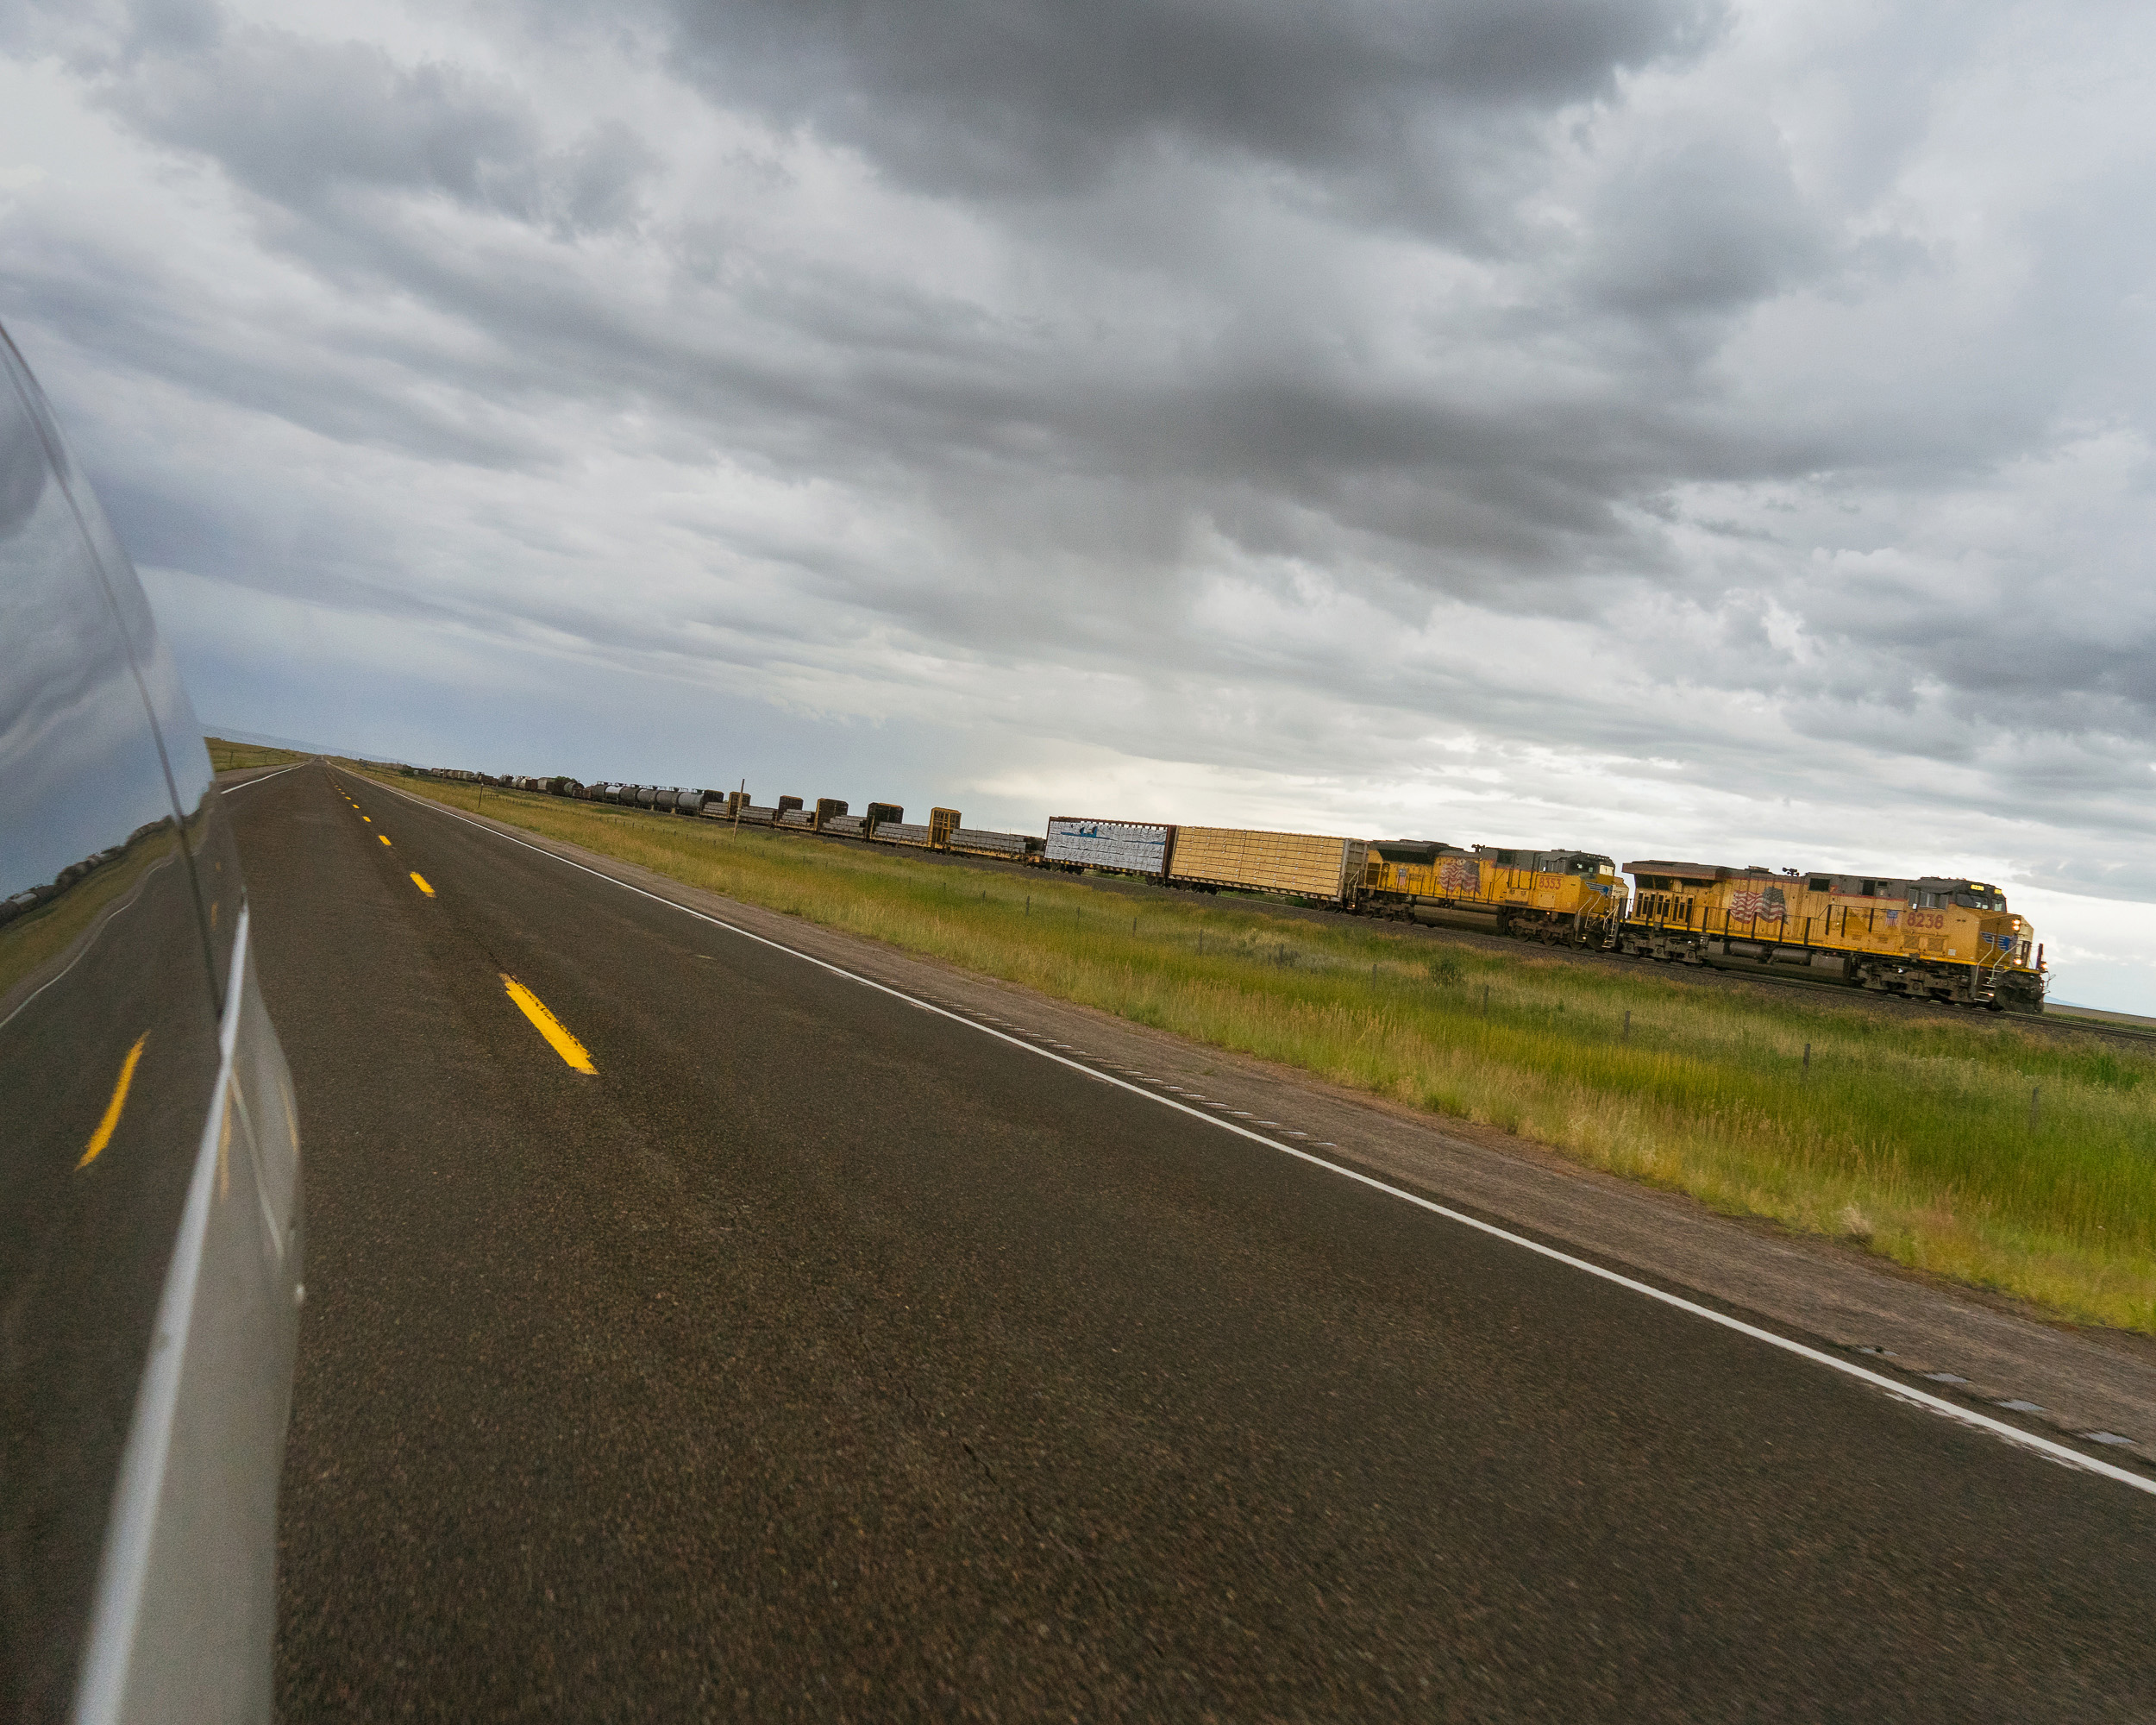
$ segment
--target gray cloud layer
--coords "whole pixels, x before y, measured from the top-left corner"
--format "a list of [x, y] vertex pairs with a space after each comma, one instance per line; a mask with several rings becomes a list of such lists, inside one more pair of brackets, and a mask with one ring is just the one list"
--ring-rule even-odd
[[[2024, 9], [1549, 3], [661, 4], [590, 14], [537, 3], [457, 13], [251, 14], [210, 4], [0, 11], [17, 88], [66, 117], [66, 143], [2, 131], [0, 308], [72, 397], [103, 484], [141, 561], [300, 618], [329, 678], [432, 641], [451, 685], [461, 655], [561, 667], [526, 729], [567, 742], [646, 672], [653, 716], [699, 687], [758, 710], [948, 739], [933, 767], [1032, 818], [1048, 768], [1322, 820], [1586, 842], [1965, 860], [2064, 889], [2145, 900], [2156, 608], [2148, 593], [2151, 241], [2133, 220], [2152, 173], [2130, 89], [2153, 56], [2138, 13], [2091, 9], [2063, 29]], [[234, 714], [256, 729], [318, 734], [305, 713]]]
[[752, 104], [783, 125], [805, 125], [861, 149], [896, 178], [936, 193], [1001, 198], [1081, 195], [1164, 147], [1225, 154], [1309, 175], [1330, 191], [1352, 189], [1401, 216], [1440, 216], [1480, 202], [1473, 171], [1517, 142], [1517, 119], [1613, 94], [1619, 72], [1689, 49], [1705, 37], [1709, 9], [1667, 0], [1482, 0], [1482, 3], [1206, 3], [1201, 0], [1120, 0], [1077, 8], [1044, 0], [940, 0], [907, 8], [865, 6], [838, 0], [750, 0], [750, 4], [673, 7], [674, 61], [719, 100]]

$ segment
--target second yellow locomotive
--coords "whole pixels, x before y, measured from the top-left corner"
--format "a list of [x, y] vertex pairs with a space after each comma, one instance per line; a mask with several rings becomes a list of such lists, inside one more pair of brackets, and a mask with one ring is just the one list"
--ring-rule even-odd
[[1609, 857], [1576, 850], [1538, 851], [1479, 845], [1466, 849], [1439, 843], [1388, 842], [1371, 844], [1365, 877], [1365, 906], [1370, 910], [1428, 920], [1440, 912], [1488, 917], [1501, 933], [1555, 944], [1603, 944], [1613, 936], [1627, 905], [1626, 888]]

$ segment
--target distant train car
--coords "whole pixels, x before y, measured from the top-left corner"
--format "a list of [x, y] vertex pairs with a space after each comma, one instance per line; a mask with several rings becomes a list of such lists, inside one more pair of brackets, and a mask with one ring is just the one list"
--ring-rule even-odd
[[1000, 860], [1029, 862], [1039, 858], [1044, 848], [1044, 840], [1030, 835], [955, 825], [949, 830], [940, 848], [953, 853], [975, 856]]
[[1638, 888], [1616, 940], [1621, 950], [1646, 957], [1737, 969], [1792, 971], [1879, 992], [2004, 1010], [2041, 1012], [2046, 980], [2043, 953], [2030, 924], [2009, 909], [2004, 894], [1993, 885], [1948, 877], [1881, 878], [1645, 860], [1626, 865]]
[[1607, 941], [1622, 916], [1628, 898], [1625, 884], [1609, 857], [1578, 850], [1534, 850], [1479, 845], [1465, 848], [1431, 841], [1382, 841], [1371, 844], [1365, 882], [1369, 908], [1427, 920], [1444, 912], [1487, 918], [1501, 933], [1555, 944], [1595, 944]]
[[1350, 908], [1364, 893], [1368, 845], [1365, 841], [1335, 837], [1265, 831], [1181, 825], [1177, 828], [1167, 871], [1170, 884], [1208, 889], [1227, 888], [1319, 900]]
[[928, 840], [931, 848], [956, 854], [970, 855], [1005, 861], [1029, 862], [1040, 853], [1044, 841], [1031, 836], [965, 826], [962, 811], [941, 806], [931, 809]]
[[1138, 875], [1165, 882], [1177, 828], [1173, 825], [1086, 818], [1051, 817], [1041, 856], [1049, 865], [1075, 869], [1088, 869]]
[[966, 826], [960, 810], [937, 806], [925, 824], [906, 822], [901, 805], [873, 801], [856, 817], [843, 799], [780, 796], [771, 808], [754, 805], [746, 793], [479, 775], [461, 769], [425, 769], [436, 776], [805, 833], [1077, 869], [1122, 872], [1194, 890], [1243, 890], [1425, 921], [1474, 916], [1516, 938], [1612, 949], [1643, 957], [1807, 975], [1904, 996], [2040, 1012], [2048, 974], [2033, 930], [1993, 885], [1946, 877], [1869, 878], [1650, 860], [1626, 864], [1636, 887], [1631, 891], [1609, 857], [1581, 850], [1541, 850], [1062, 817], [1050, 819], [1045, 837]]

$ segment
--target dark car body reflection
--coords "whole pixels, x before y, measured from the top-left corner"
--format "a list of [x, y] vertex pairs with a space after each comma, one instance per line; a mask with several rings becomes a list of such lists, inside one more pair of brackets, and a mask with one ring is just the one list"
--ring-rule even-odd
[[0, 1712], [12, 1718], [268, 1718], [276, 1484], [287, 1411], [302, 1267], [298, 1130], [289, 1079], [252, 977], [244, 888], [199, 728], [140, 586], [13, 344], [0, 334]]

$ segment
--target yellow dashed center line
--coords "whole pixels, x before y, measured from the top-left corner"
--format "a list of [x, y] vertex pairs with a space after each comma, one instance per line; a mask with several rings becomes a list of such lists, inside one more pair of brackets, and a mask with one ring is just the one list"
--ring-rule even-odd
[[377, 835], [380, 842], [386, 846], [390, 845], [391, 842], [385, 835]]
[[596, 1076], [596, 1070], [583, 1045], [575, 1039], [534, 994], [506, 973], [499, 973], [509, 996], [567, 1063], [581, 1073]]
[[108, 1145], [122, 1117], [133, 1076], [147, 1040], [147, 1031], [137, 1040], [126, 1057], [107, 1107], [77, 1165], [78, 1170], [90, 1164]]
[[423, 894], [430, 898], [436, 895], [435, 890], [428, 881], [417, 872], [411, 872], [410, 878]]

